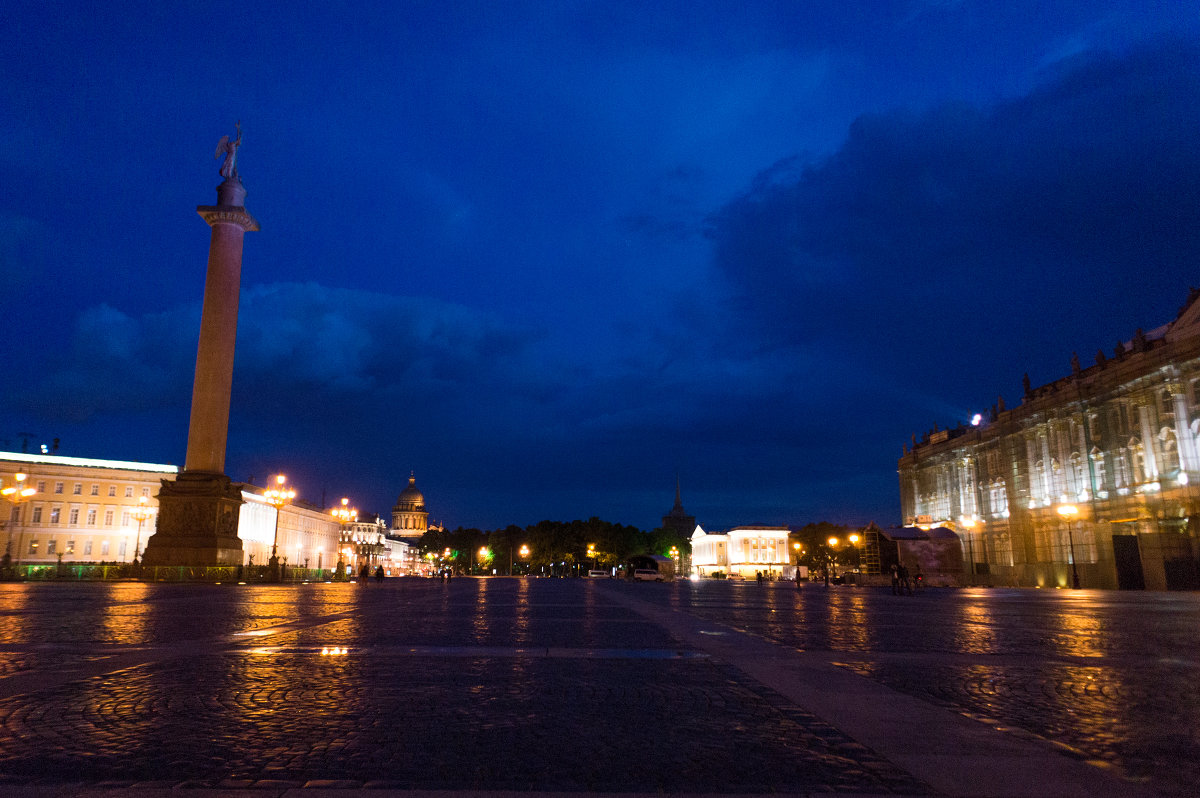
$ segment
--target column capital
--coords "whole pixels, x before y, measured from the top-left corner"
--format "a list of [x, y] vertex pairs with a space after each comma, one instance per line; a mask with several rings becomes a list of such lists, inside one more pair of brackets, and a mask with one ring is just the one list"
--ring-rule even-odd
[[243, 231], [252, 232], [260, 230], [257, 220], [245, 210], [244, 206], [235, 206], [220, 205], [216, 206], [197, 206], [197, 212], [211, 227], [220, 224], [231, 224], [239, 226]]

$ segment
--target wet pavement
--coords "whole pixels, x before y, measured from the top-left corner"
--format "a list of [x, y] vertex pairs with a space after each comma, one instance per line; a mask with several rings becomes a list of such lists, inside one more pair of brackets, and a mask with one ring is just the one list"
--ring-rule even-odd
[[[0, 584], [0, 793], [55, 794], [60, 791], [252, 790], [254, 794], [408, 790], [733, 794], [1020, 795], [1033, 783], [1045, 794], [1194, 794], [1200, 770], [1200, 595], [1053, 591], [930, 590], [909, 598], [866, 588], [720, 582], [628, 583], [613, 580], [395, 579], [369, 585], [221, 586], [122, 583]], [[1003, 760], [1028, 771], [997, 780], [988, 770]]]

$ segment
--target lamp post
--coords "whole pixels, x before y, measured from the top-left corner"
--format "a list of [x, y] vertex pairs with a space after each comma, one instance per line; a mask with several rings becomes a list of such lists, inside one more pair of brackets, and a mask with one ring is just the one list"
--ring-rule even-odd
[[275, 487], [264, 491], [264, 495], [268, 502], [276, 508], [276, 512], [271, 556], [268, 563], [271, 581], [280, 581], [279, 559], [277, 555], [279, 520], [282, 508], [296, 497], [295, 490], [285, 487], [286, 477], [281, 474], [275, 477]]
[[[24, 473], [16, 473], [14, 477], [14, 484], [0, 489], [0, 494], [15, 507], [16, 522], [18, 525], [22, 524], [20, 505], [26, 502], [38, 492], [35, 488], [26, 486], [28, 475]], [[3, 558], [3, 566], [6, 571], [11, 566], [12, 556], [12, 540], [13, 530], [10, 525], [6, 548]], [[18, 559], [20, 556], [20, 539], [18, 539]]]
[[590, 542], [587, 546], [587, 557], [591, 562], [591, 567], [592, 569], [596, 568], [596, 557], [595, 544]]
[[526, 565], [526, 572], [528, 575], [528, 561], [530, 554], [530, 550], [527, 545], [523, 544], [520, 548], [519, 553], [521, 559], [525, 561]]
[[974, 577], [976, 573], [976, 569], [974, 547], [974, 528], [976, 524], [975, 518], [962, 518], [962, 525], [967, 531], [968, 549], [970, 562], [969, 564], [970, 574]]
[[672, 546], [668, 553], [674, 562], [676, 574], [679, 574], [680, 570], [680, 552], [677, 546]]
[[135, 571], [140, 568], [139, 551], [140, 553], [140, 537], [144, 521], [152, 514], [152, 510], [147, 506], [148, 498], [143, 495], [138, 497], [138, 503], [137, 507], [133, 512], [133, 517], [137, 519], [138, 523], [134, 554], [132, 563]]
[[479, 568], [482, 572], [483, 568], [483, 562], [486, 558], [489, 552], [486, 546], [479, 548], [478, 553], [478, 560]]
[[1072, 572], [1072, 577], [1073, 589], [1080, 589], [1080, 583], [1073, 541], [1072, 522], [1079, 513], [1078, 506], [1071, 504], [1059, 505], [1057, 511], [1063, 518], [1067, 524]]
[[827, 551], [824, 579], [826, 586], [830, 585], [830, 580], [832, 568], [835, 561], [833, 555], [835, 549], [839, 542], [838, 537], [831, 537], [827, 540], [829, 548]]
[[342, 579], [344, 575], [345, 563], [343, 556], [343, 546], [347, 542], [346, 525], [355, 521], [357, 517], [357, 510], [349, 506], [349, 501], [348, 497], [343, 497], [339, 506], [331, 511], [332, 516], [338, 519], [341, 526], [339, 537], [337, 571], [337, 580]]

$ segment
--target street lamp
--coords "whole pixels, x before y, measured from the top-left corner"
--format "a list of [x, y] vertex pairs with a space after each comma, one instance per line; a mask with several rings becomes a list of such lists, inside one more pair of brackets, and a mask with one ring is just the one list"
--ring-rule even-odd
[[595, 544], [589, 543], [587, 546], [587, 558], [592, 561], [592, 568], [594, 569], [596, 566], [596, 557]]
[[[976, 524], [975, 518], [962, 518], [962, 525], [967, 531], [968, 548], [970, 561], [969, 565], [972, 576], [976, 574], [976, 569], [974, 549], [974, 528]], [[1062, 509], [1060, 506], [1060, 513]]]
[[[24, 473], [16, 473], [14, 477], [14, 484], [0, 490], [0, 494], [16, 508], [16, 523], [21, 525], [22, 521], [20, 510], [20, 505], [26, 502], [38, 492], [35, 488], [25, 486], [29, 476]], [[10, 568], [12, 556], [11, 552], [13, 531], [10, 525], [6, 548], [3, 558], [3, 568]], [[18, 558], [20, 555], [20, 539], [18, 539]]]
[[149, 518], [153, 511], [147, 506], [148, 498], [144, 495], [138, 497], [138, 503], [137, 507], [133, 512], [133, 517], [138, 520], [137, 536], [135, 542], [135, 549], [133, 559], [133, 566], [136, 571], [140, 566], [139, 558], [140, 546], [140, 537], [144, 521]]
[[526, 573], [528, 573], [528, 561], [530, 554], [530, 550], [527, 545], [523, 544], [520, 548], [519, 553], [520, 558], [526, 562]]
[[286, 476], [281, 474], [275, 477], [275, 487], [264, 491], [264, 495], [268, 502], [276, 508], [275, 524], [271, 557], [269, 559], [269, 568], [272, 581], [280, 581], [279, 559], [277, 555], [279, 520], [282, 508], [294, 499], [296, 494], [294, 489], [285, 488]]
[[482, 565], [484, 560], [488, 554], [488, 550], [486, 546], [479, 548], [478, 553], [478, 567], [482, 572]]
[[826, 563], [824, 577], [825, 584], [828, 586], [830, 582], [831, 572], [835, 563], [833, 555], [833, 551], [839, 542], [838, 538], [832, 536], [827, 540], [829, 547], [826, 554]]
[[1080, 581], [1078, 573], [1074, 547], [1073, 542], [1072, 521], [1078, 516], [1079, 512], [1078, 507], [1072, 504], [1059, 505], [1057, 511], [1063, 518], [1067, 525], [1069, 541], [1072, 572], [1073, 589], [1080, 589]]
[[349, 501], [348, 497], [343, 497], [339, 507], [335, 507], [331, 512], [332, 517], [338, 519], [341, 526], [339, 539], [337, 570], [337, 579], [341, 579], [344, 575], [345, 565], [343, 554], [343, 545], [347, 540], [345, 526], [355, 521], [357, 517], [357, 510], [349, 506]]

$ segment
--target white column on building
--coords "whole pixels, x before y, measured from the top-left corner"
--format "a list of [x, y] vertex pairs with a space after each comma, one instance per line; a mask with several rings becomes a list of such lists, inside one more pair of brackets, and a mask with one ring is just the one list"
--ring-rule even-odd
[[1048, 499], [1053, 500], [1057, 500], [1053, 487], [1052, 461], [1049, 444], [1049, 430], [1048, 425], [1045, 433], [1039, 436], [1041, 447], [1043, 467], [1042, 475], [1043, 477], [1043, 496]]
[[1155, 439], [1150, 418], [1150, 408], [1143, 403], [1138, 409], [1142, 438], [1145, 476], [1147, 481], [1156, 479], [1158, 475], [1154, 445]]
[[1190, 432], [1190, 421], [1188, 417], [1187, 397], [1180, 386], [1172, 386], [1176, 437], [1179, 450], [1181, 468], [1186, 472], [1194, 472], [1198, 469], [1196, 446], [1195, 440]]
[[1034, 439], [1027, 437], [1025, 441], [1026, 445], [1028, 481], [1029, 485], [1029, 501], [1035, 500], [1040, 489], [1040, 485], [1036, 484], [1037, 473], [1036, 468], [1036, 443]]

